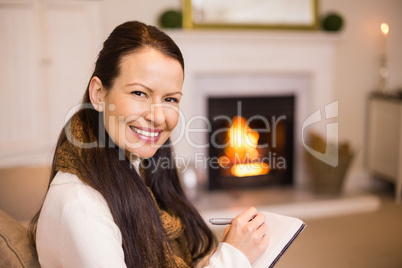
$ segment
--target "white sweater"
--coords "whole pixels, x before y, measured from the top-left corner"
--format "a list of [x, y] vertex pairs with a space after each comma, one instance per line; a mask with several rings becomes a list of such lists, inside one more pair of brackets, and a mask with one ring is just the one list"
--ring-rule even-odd
[[[42, 268], [68, 267], [81, 268], [99, 267], [116, 268], [125, 267], [121, 233], [114, 221], [105, 199], [99, 192], [84, 183], [75, 175], [68, 173], [58, 172], [52, 182], [48, 192], [39, 218], [36, 237], [38, 256]], [[251, 266], [245, 255], [237, 249], [226, 243], [220, 243], [218, 249], [211, 257], [206, 267], [213, 268], [222, 268], [226, 267], [235, 268], [246, 268]]]

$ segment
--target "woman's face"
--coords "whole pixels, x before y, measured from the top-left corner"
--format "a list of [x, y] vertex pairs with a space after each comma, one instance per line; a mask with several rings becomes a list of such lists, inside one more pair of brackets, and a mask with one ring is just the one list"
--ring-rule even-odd
[[151, 48], [146, 48], [137, 52], [129, 54], [123, 57], [120, 66], [120, 74], [115, 80], [112, 88], [107, 92], [102, 89], [104, 105], [104, 121], [106, 130], [116, 145], [125, 150], [126, 155], [131, 160], [136, 157], [147, 158], [152, 157], [160, 146], [164, 144], [177, 124], [179, 117], [179, 104], [182, 94], [182, 87], [184, 76], [182, 68], [178, 61], [164, 55], [158, 51]]

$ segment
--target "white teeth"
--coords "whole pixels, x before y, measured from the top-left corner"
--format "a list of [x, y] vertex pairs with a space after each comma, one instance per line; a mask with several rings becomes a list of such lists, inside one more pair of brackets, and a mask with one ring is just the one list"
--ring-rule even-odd
[[138, 129], [134, 127], [132, 127], [130, 128], [136, 132], [136, 133], [149, 137], [155, 137], [159, 135], [159, 133], [157, 132], [150, 132]]

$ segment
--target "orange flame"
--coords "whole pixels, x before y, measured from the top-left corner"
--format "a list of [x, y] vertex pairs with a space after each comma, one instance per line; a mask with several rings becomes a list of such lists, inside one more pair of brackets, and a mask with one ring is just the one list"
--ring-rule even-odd
[[239, 164], [232, 166], [231, 171], [233, 175], [239, 177], [252, 176], [263, 175], [268, 173], [269, 172], [269, 168], [268, 164], [261, 162], [254, 162], [256, 163], [240, 164]]
[[[224, 151], [225, 155], [219, 159], [219, 164], [223, 167], [227, 167], [231, 164], [231, 171], [232, 175], [240, 177], [249, 176], [254, 176], [268, 174], [269, 168], [267, 164], [254, 161], [260, 157], [257, 148], [259, 137], [259, 133], [248, 126], [246, 119], [240, 116], [235, 116], [232, 120], [232, 125], [227, 134], [227, 146]], [[225, 157], [230, 160], [225, 162]]]
[[259, 154], [256, 148], [258, 143], [259, 136], [258, 132], [254, 131], [246, 125], [246, 121], [243, 117], [235, 116], [232, 120], [233, 123], [231, 127], [228, 132], [228, 139], [229, 143], [225, 150], [225, 155], [234, 162], [236, 158], [239, 158], [245, 160], [258, 157]]

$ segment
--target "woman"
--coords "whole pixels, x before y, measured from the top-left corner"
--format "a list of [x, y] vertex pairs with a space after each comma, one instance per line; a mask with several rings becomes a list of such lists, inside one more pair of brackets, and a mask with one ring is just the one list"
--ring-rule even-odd
[[173, 163], [169, 137], [179, 118], [178, 112], [184, 76], [184, 62], [179, 48], [168, 36], [154, 27], [133, 20], [118, 26], [105, 41], [83, 99], [84, 106], [68, 122], [59, 137], [53, 162], [49, 189], [42, 208], [31, 224], [32, 237], [36, 239], [36, 246], [42, 267], [190, 267], [201, 264], [202, 260], [209, 259], [209, 267], [247, 267], [266, 249], [269, 240], [264, 216], [251, 208], [239, 215], [227, 229], [221, 243], [210, 258], [211, 252], [215, 246], [213, 235], [198, 213], [185, 196], [180, 186], [176, 169], [170, 165], [160, 165], [161, 159]]

